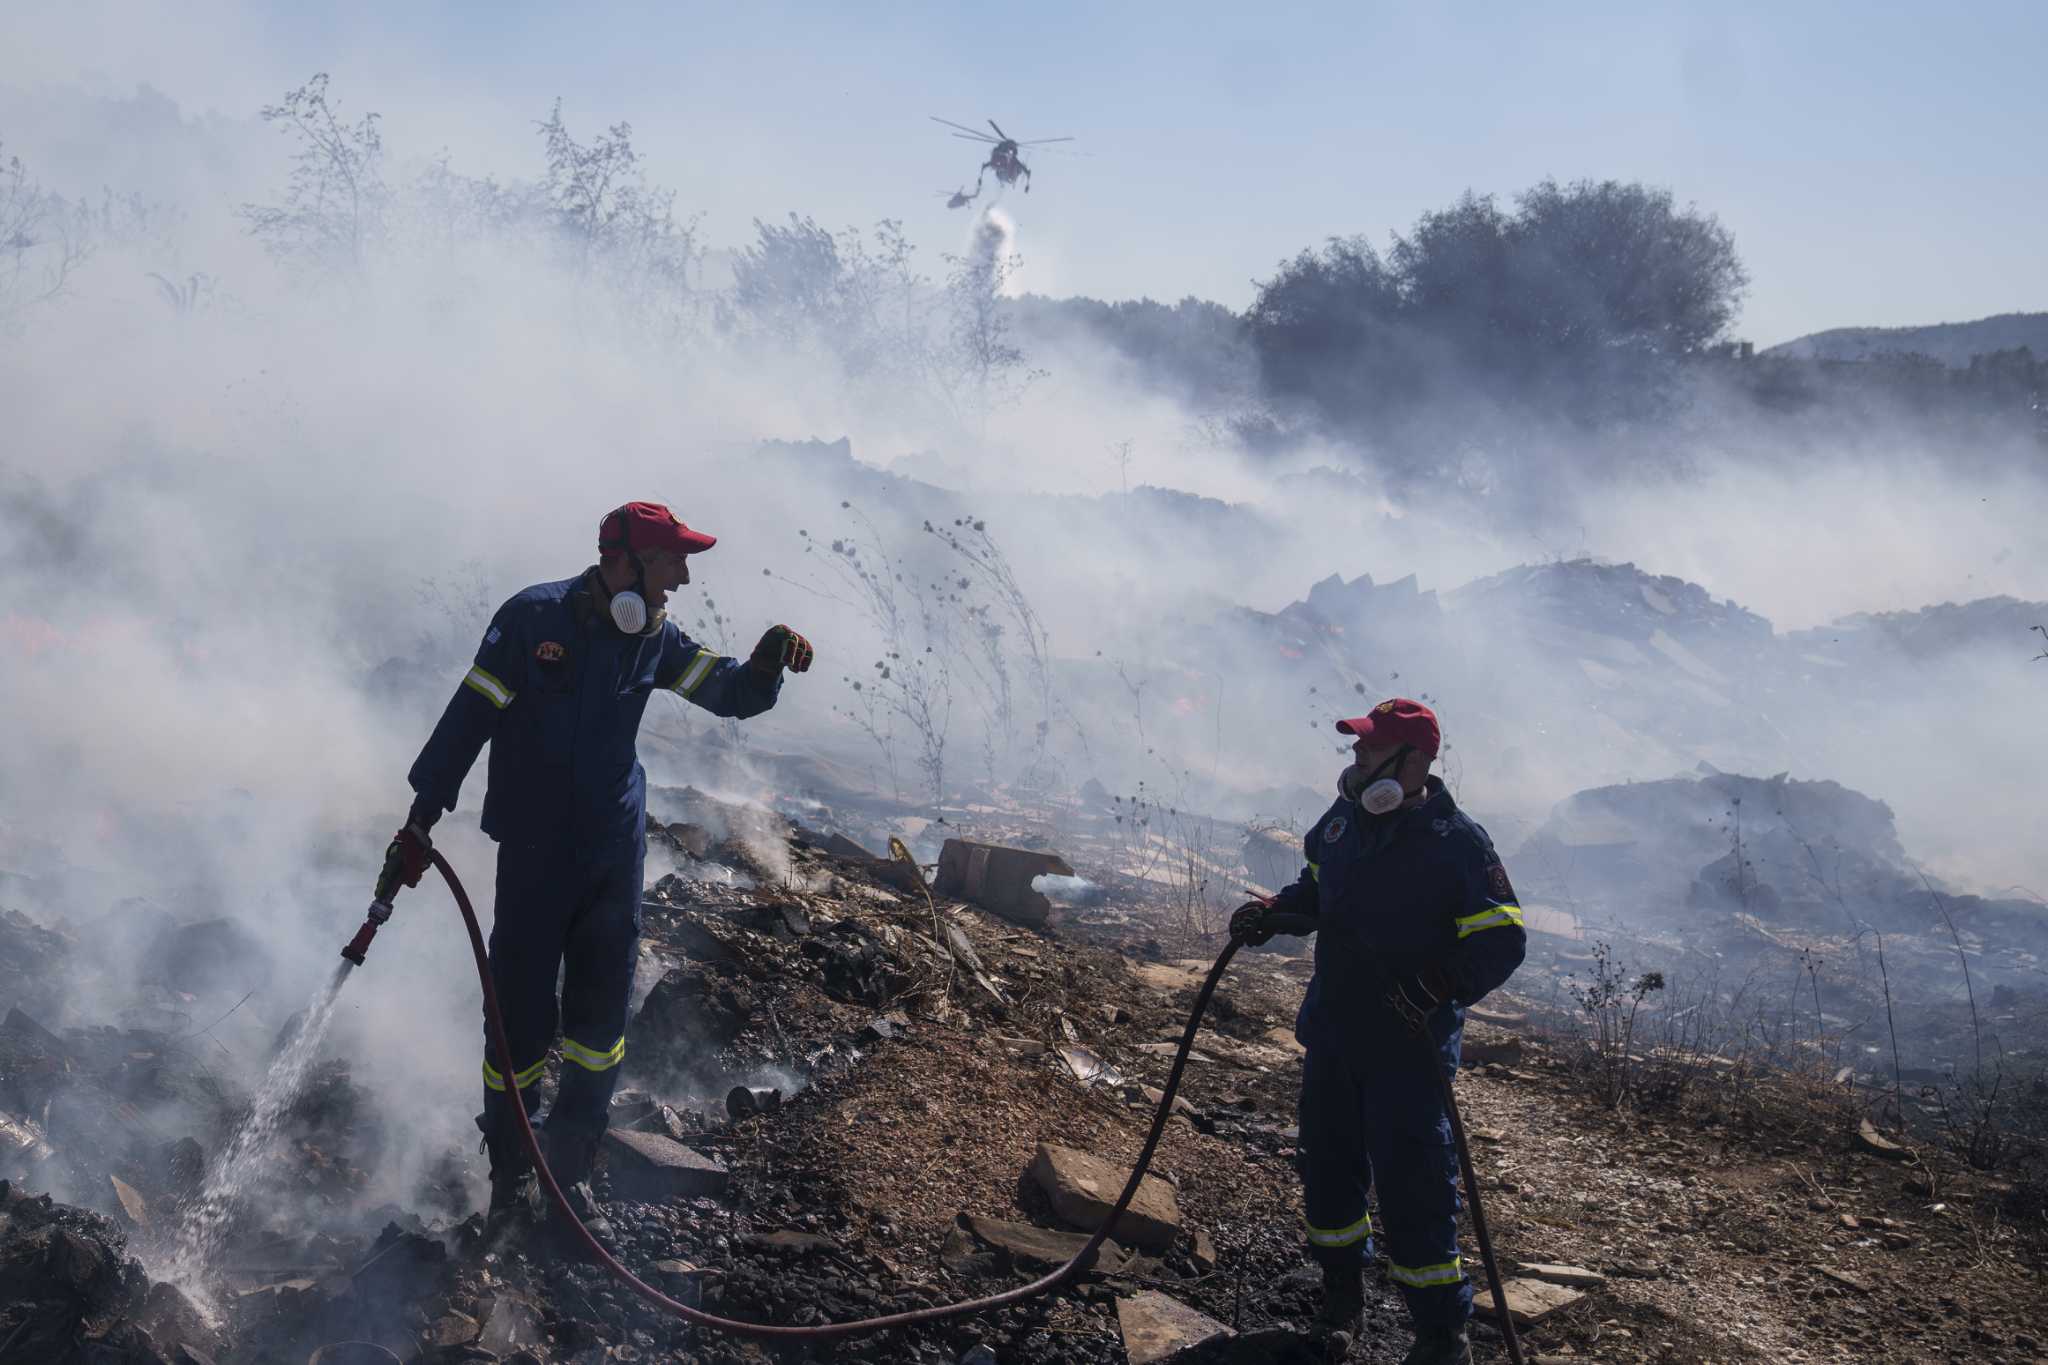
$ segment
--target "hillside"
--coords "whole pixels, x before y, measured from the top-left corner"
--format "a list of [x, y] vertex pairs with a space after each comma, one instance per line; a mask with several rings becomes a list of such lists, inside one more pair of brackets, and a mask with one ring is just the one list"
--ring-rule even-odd
[[1954, 368], [1966, 368], [1972, 356], [2027, 346], [2038, 355], [2048, 354], [2048, 312], [2002, 314], [1972, 321], [1911, 327], [1844, 327], [1819, 331], [1770, 348], [1763, 354], [1790, 359], [1860, 361], [1888, 354], [1921, 353]]

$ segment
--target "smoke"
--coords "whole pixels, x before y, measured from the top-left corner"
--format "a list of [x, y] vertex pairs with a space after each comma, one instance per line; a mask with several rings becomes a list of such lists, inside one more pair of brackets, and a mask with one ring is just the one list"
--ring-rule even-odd
[[[394, 209], [359, 269], [310, 268], [266, 254], [234, 207], [279, 202], [290, 163], [247, 108], [199, 119], [164, 98], [7, 97], [19, 127], [0, 128], [54, 191], [95, 192], [115, 112], [141, 129], [163, 226], [106, 234], [60, 295], [0, 319], [1, 705], [15, 718], [0, 803], [0, 897], [76, 932], [81, 968], [58, 1026], [161, 1000], [154, 931], [228, 917], [262, 947], [223, 965], [229, 983], [179, 1002], [199, 1022], [255, 992], [219, 1035], [245, 1088], [359, 920], [383, 846], [411, 798], [404, 776], [497, 603], [528, 583], [570, 576], [591, 560], [598, 515], [628, 498], [660, 498], [721, 536], [671, 610], [690, 633], [733, 655], [781, 620], [811, 637], [819, 659], [768, 714], [734, 728], [684, 708], [650, 707], [642, 746], [658, 782], [750, 771], [778, 798], [880, 792], [909, 818], [998, 787], [1105, 790], [1232, 816], [1312, 817], [1346, 757], [1329, 721], [1390, 693], [1427, 694], [1442, 712], [1458, 791], [1507, 847], [1581, 785], [1668, 776], [1698, 764], [1839, 779], [1895, 805], [1908, 847], [1965, 883], [2048, 882], [2028, 798], [2047, 759], [2027, 639], [1972, 638], [1934, 660], [1884, 650], [1793, 666], [1834, 646], [1784, 635], [1852, 612], [1990, 595], [2048, 598], [2048, 502], [2033, 474], [1955, 477], [1953, 451], [1856, 433], [1834, 448], [1778, 449], [1767, 431], [1699, 467], [1582, 482], [1561, 471], [1541, 500], [1509, 495], [1483, 468], [1460, 490], [1427, 498], [1356, 451], [1293, 438], [1254, 456], [1203, 401], [1139, 382], [1130, 359], [1080, 331], [1020, 343], [959, 302], [1013, 295], [1017, 226], [995, 209], [976, 219], [957, 279], [929, 260], [899, 271], [842, 251], [812, 324], [768, 327], [708, 282], [746, 240], [731, 224], [702, 223], [698, 239], [573, 237], [531, 205], [539, 149], [508, 134], [506, 162], [434, 168], [443, 132], [423, 115], [383, 127]], [[338, 1005], [331, 1038], [383, 1114], [389, 1145], [369, 1198], [407, 1199], [445, 1153], [472, 1151], [482, 1041], [467, 947], [438, 886], [410, 890]], [[1769, 619], [1754, 654], [1609, 648], [1572, 610], [1457, 591], [1490, 575], [1585, 555], [1688, 579]], [[1415, 585], [1350, 620], [1296, 630], [1269, 620], [1330, 576]], [[475, 827], [481, 770], [436, 838], [487, 913], [495, 850]], [[779, 838], [734, 831], [771, 878], [788, 865]], [[1523, 486], [1570, 462], [1532, 438]]]

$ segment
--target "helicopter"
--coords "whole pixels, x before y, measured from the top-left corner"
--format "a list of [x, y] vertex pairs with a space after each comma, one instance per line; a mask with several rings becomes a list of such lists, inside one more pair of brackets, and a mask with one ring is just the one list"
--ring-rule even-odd
[[981, 194], [984, 173], [993, 169], [1001, 185], [1013, 185], [1021, 176], [1027, 195], [1030, 189], [1031, 171], [1020, 159], [1020, 147], [1030, 146], [1034, 147], [1076, 140], [1070, 136], [1021, 142], [1007, 135], [991, 118], [988, 125], [995, 131], [995, 136], [934, 116], [929, 116], [934, 121], [954, 130], [953, 135], [993, 146], [988, 159], [979, 169], [974, 195], [957, 192], [949, 199], [948, 207], [963, 206]]

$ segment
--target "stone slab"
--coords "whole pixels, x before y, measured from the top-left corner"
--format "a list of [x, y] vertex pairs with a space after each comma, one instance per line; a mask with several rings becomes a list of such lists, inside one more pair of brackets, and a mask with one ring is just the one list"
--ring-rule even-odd
[[[1128, 1170], [1088, 1152], [1041, 1142], [1029, 1168], [1028, 1176], [1046, 1192], [1057, 1217], [1071, 1226], [1092, 1231], [1109, 1214], [1129, 1175]], [[1172, 1246], [1180, 1228], [1181, 1216], [1172, 1187], [1148, 1174], [1111, 1233], [1120, 1242], [1149, 1252], [1164, 1252]]]
[[1160, 1365], [1182, 1351], [1230, 1331], [1229, 1327], [1162, 1293], [1148, 1290], [1118, 1300], [1117, 1309], [1119, 1329], [1130, 1365]]
[[730, 1179], [723, 1163], [656, 1133], [610, 1129], [604, 1139], [604, 1155], [611, 1177], [612, 1192], [618, 1198], [639, 1202], [664, 1202], [673, 1198], [716, 1197], [724, 1194]]

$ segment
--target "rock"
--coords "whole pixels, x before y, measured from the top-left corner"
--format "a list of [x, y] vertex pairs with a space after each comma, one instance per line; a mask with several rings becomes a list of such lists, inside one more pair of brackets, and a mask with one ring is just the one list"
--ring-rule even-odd
[[[1071, 1226], [1093, 1230], [1109, 1213], [1128, 1178], [1127, 1172], [1100, 1157], [1071, 1148], [1041, 1142], [1027, 1173], [1047, 1194], [1056, 1215]], [[1155, 1253], [1169, 1249], [1178, 1233], [1181, 1217], [1172, 1188], [1158, 1178], [1147, 1175], [1111, 1233], [1121, 1242]]]
[[1117, 1300], [1118, 1323], [1129, 1365], [1156, 1365], [1182, 1351], [1218, 1336], [1230, 1334], [1229, 1327], [1159, 1292], [1148, 1290]]
[[604, 1152], [614, 1192], [620, 1198], [639, 1202], [660, 1203], [671, 1199], [723, 1195], [730, 1179], [724, 1164], [659, 1134], [612, 1129], [604, 1137]]
[[1461, 1064], [1474, 1067], [1494, 1063], [1509, 1066], [1518, 1065], [1523, 1059], [1523, 1044], [1519, 1038], [1491, 1039], [1468, 1036], [1462, 1040], [1460, 1055]]
[[1856, 1139], [1858, 1146], [1867, 1152], [1887, 1159], [1901, 1161], [1910, 1160], [1912, 1155], [1907, 1149], [1880, 1134], [1868, 1118], [1863, 1118], [1859, 1123]]
[[806, 1255], [838, 1252], [840, 1248], [834, 1239], [825, 1236], [791, 1229], [780, 1229], [767, 1232], [746, 1234], [740, 1239], [744, 1245], [752, 1249], [790, 1255]]
[[1467, 1007], [1466, 1012], [1467, 1018], [1510, 1030], [1526, 1022], [1527, 1016], [1521, 1013], [1475, 1005]]
[[[1585, 1297], [1580, 1291], [1527, 1277], [1509, 1277], [1502, 1285], [1508, 1309], [1518, 1327], [1530, 1326]], [[1474, 1295], [1474, 1310], [1492, 1316], [1497, 1312], [1491, 1292], [1481, 1292]]]
[[1297, 1058], [1306, 1056], [1306, 1050], [1296, 1038], [1294, 1028], [1289, 1025], [1277, 1025], [1266, 1030], [1261, 1036], [1267, 1044], [1278, 1049], [1283, 1053]]
[[[1165, 1098], [1164, 1091], [1156, 1087], [1141, 1084], [1134, 1088], [1146, 1107], [1155, 1110]], [[1184, 1098], [1176, 1093], [1172, 1106], [1172, 1112], [1193, 1119], [1199, 1116], [1193, 1106]]]
[[1074, 869], [1058, 855], [959, 839], [948, 839], [942, 847], [933, 892], [966, 900], [1009, 920], [1032, 927], [1042, 927], [1050, 917], [1051, 901], [1031, 887], [1032, 878], [1048, 874], [1073, 877]]
[[502, 1357], [525, 1347], [539, 1348], [544, 1339], [544, 1329], [541, 1314], [533, 1303], [517, 1295], [500, 1293], [482, 1311], [484, 1324], [479, 1346]]
[[1218, 1263], [1217, 1253], [1212, 1239], [1205, 1229], [1197, 1228], [1193, 1230], [1192, 1261], [1203, 1275], [1214, 1271]]
[[149, 1216], [147, 1202], [141, 1194], [117, 1176], [110, 1175], [109, 1180], [121, 1209], [133, 1226], [145, 1229], [149, 1226]]
[[424, 1334], [423, 1344], [444, 1350], [465, 1345], [478, 1339], [482, 1334], [482, 1325], [475, 1319], [465, 1314], [451, 1310], [435, 1320]]
[[939, 1251], [939, 1261], [944, 1269], [955, 1275], [970, 1279], [994, 1276], [1001, 1268], [1001, 1259], [997, 1252], [984, 1247], [968, 1229], [965, 1215], [961, 1215], [948, 1231]]
[[1815, 1266], [1822, 1276], [1859, 1294], [1867, 1295], [1873, 1292], [1871, 1285], [1862, 1278], [1851, 1273], [1824, 1266]]
[[827, 835], [820, 847], [825, 852], [835, 857], [860, 862], [870, 862], [881, 861], [878, 857], [853, 840], [842, 834], [835, 831]]
[[1860, 1230], [1861, 1222], [1854, 1214], [1843, 1213], [1838, 1217], [1837, 1222], [1842, 1229], [1850, 1231]]
[[674, 1060], [680, 1065], [693, 1064], [706, 1048], [726, 1047], [739, 1037], [757, 1011], [752, 990], [728, 965], [689, 961], [666, 973], [648, 994], [634, 1020], [632, 1034], [636, 1051]]
[[977, 1343], [960, 1356], [957, 1365], [1000, 1365], [999, 1358], [987, 1345]]
[[1597, 1271], [1575, 1266], [1551, 1263], [1525, 1263], [1517, 1264], [1517, 1272], [1522, 1276], [1552, 1284], [1580, 1288], [1595, 1288], [1606, 1284], [1606, 1277]]
[[[1087, 1235], [1049, 1230], [1022, 1223], [971, 1215], [962, 1215], [956, 1226], [970, 1235], [973, 1242], [1006, 1254], [1017, 1264], [1036, 1269], [1051, 1269], [1065, 1264], [1079, 1252], [1088, 1240]], [[1081, 1269], [1114, 1275], [1124, 1268], [1130, 1257], [1114, 1239], [1106, 1239]]]

